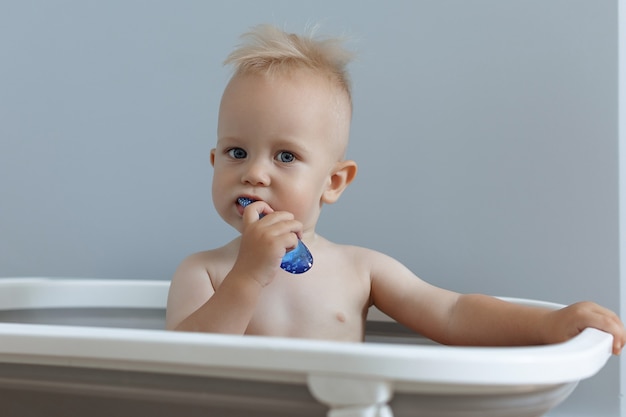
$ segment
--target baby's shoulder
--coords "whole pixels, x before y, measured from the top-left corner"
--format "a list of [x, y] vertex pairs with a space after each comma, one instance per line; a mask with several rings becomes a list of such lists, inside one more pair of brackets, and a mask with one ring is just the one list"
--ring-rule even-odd
[[338, 252], [354, 257], [363, 258], [367, 258], [370, 256], [375, 256], [380, 253], [372, 249], [360, 246], [343, 244], [332, 244], [332, 250]]
[[334, 256], [340, 256], [344, 259], [348, 260], [354, 265], [362, 265], [370, 267], [391, 262], [398, 262], [389, 256], [376, 250], [360, 246], [352, 245], [340, 244], [328, 242], [328, 251]]
[[341, 253], [342, 258], [348, 262], [353, 268], [367, 275], [373, 280], [380, 280], [384, 283], [390, 276], [397, 277], [406, 277], [415, 278], [416, 276], [409, 268], [396, 258], [377, 250], [358, 246], [344, 245], [337, 245], [336, 253]]
[[207, 271], [216, 269], [221, 269], [232, 265], [237, 254], [238, 248], [238, 242], [233, 241], [221, 247], [203, 251], [197, 252], [187, 256], [180, 264], [179, 269], [202, 269]]

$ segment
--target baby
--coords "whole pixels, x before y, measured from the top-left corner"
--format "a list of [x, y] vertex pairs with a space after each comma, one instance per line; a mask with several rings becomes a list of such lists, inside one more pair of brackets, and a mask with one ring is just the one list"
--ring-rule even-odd
[[[618, 354], [626, 341], [626, 332], [619, 318], [612, 312], [592, 302], [581, 302], [556, 311], [521, 306], [483, 295], [464, 295], [430, 285], [393, 258], [366, 248], [336, 244], [315, 233], [315, 228], [323, 206], [336, 202], [357, 173], [357, 163], [344, 158], [349, 136], [352, 107], [350, 87], [345, 67], [352, 57], [336, 39], [321, 40], [289, 34], [271, 26], [260, 26], [244, 36], [244, 43], [229, 56], [226, 63], [234, 65], [235, 71], [223, 94], [219, 112], [216, 146], [209, 156], [214, 169], [212, 195], [215, 208], [224, 221], [240, 232], [240, 236], [222, 247], [192, 255], [181, 263], [172, 279], [167, 306], [167, 328], [178, 330], [325, 339], [343, 341], [363, 341], [367, 309], [373, 305], [403, 325], [440, 343], [458, 345], [530, 345], [562, 342], [578, 334], [586, 327], [595, 327], [614, 335], [613, 353]], [[298, 238], [304, 242], [314, 256], [313, 268], [303, 274], [294, 275], [280, 268], [282, 257], [298, 244]]]

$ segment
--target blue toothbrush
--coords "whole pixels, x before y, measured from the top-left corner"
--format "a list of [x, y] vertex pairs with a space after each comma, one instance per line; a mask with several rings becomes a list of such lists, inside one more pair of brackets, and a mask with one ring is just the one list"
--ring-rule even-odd
[[[292, 250], [286, 253], [283, 258], [280, 267], [284, 270], [293, 274], [300, 274], [309, 270], [313, 264], [313, 258], [311, 253], [302, 241], [298, 238], [298, 245]], [[238, 203], [245, 208], [245, 207], [254, 202], [255, 201], [244, 197], [238, 198]], [[259, 217], [263, 217], [262, 213]]]

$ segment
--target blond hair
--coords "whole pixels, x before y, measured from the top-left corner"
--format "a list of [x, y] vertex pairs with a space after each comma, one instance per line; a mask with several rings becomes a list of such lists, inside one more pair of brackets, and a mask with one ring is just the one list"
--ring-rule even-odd
[[346, 67], [353, 57], [353, 53], [344, 48], [340, 38], [315, 38], [313, 31], [302, 36], [285, 32], [272, 25], [264, 24], [255, 27], [250, 31], [241, 36], [242, 42], [227, 58], [223, 64], [234, 66], [235, 74], [285, 74], [297, 69], [307, 68], [328, 76], [330, 80], [346, 93], [352, 108], [351, 89], [349, 77]]

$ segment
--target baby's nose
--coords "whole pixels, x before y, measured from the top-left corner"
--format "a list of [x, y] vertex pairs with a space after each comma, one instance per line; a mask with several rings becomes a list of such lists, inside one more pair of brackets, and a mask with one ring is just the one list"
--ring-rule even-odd
[[269, 168], [265, 166], [264, 162], [258, 161], [251, 161], [247, 166], [242, 177], [242, 182], [245, 183], [255, 185], [262, 185], [266, 186], [270, 184]]

